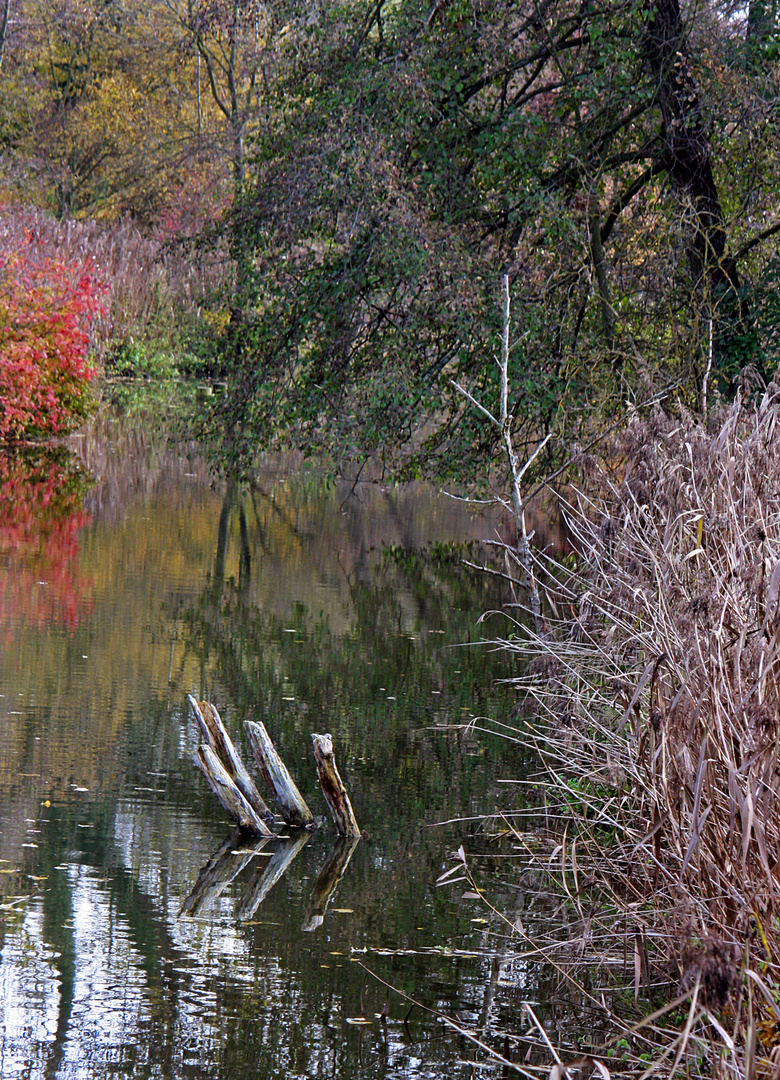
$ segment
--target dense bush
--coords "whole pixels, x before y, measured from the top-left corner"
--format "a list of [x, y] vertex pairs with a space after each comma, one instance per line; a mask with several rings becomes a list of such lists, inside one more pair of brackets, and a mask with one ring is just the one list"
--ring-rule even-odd
[[195, 266], [188, 253], [169, 236], [165, 241], [144, 234], [129, 217], [113, 223], [85, 220], [58, 221], [34, 208], [0, 211], [0, 252], [34, 251], [37, 259], [60, 261], [70, 266], [89, 264], [105, 289], [101, 309], [93, 320], [95, 354], [101, 360], [128, 342], [143, 342], [157, 348], [176, 347], [184, 321], [189, 329], [202, 310], [204, 296], [216, 288], [221, 278], [217, 254], [212, 259], [200, 255]]
[[71, 265], [55, 259], [37, 258], [31, 246], [0, 256], [0, 440], [7, 441], [29, 436], [42, 436], [66, 432], [86, 417], [89, 407], [88, 383], [94, 374], [88, 363], [90, 319], [100, 308], [100, 287], [87, 266]]

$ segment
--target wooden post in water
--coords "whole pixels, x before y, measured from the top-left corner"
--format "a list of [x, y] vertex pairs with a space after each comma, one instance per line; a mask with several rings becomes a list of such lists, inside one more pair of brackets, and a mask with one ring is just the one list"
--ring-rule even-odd
[[207, 702], [200, 702], [188, 694], [188, 700], [200, 727], [203, 741], [194, 758], [195, 764], [201, 769], [213, 791], [232, 819], [244, 828], [266, 837], [273, 835], [266, 822], [273, 819], [273, 815], [261, 797], [240, 758], [215, 707]]
[[354, 814], [346, 789], [336, 767], [331, 734], [312, 734], [314, 752], [320, 784], [338, 833], [343, 836], [360, 837], [361, 833]]
[[299, 791], [273, 744], [263, 723], [250, 721], [245, 721], [244, 726], [247, 733], [256, 763], [263, 778], [274, 793], [283, 819], [291, 827], [310, 827], [316, 824], [316, 820]]
[[226, 771], [247, 801], [252, 806], [259, 816], [267, 820], [272, 820], [273, 814], [263, 800], [235, 748], [215, 706], [208, 702], [196, 700], [192, 695], [188, 695], [188, 700], [200, 727], [204, 741], [215, 753]]
[[208, 745], [202, 744], [198, 749], [193, 759], [204, 774], [213, 791], [231, 818], [243, 828], [248, 829], [261, 836], [270, 837], [274, 834], [236, 785], [215, 752]]

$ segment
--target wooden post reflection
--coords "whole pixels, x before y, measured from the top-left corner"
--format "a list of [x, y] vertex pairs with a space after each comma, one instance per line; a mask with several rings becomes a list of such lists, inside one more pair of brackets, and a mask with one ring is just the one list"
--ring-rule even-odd
[[[245, 867], [251, 858], [267, 844], [267, 839], [245, 843], [246, 835], [240, 828], [236, 828], [201, 869], [197, 882], [182, 904], [178, 915], [195, 915], [214, 901]], [[237, 848], [240, 854], [233, 854]]]
[[312, 931], [321, 925], [324, 920], [325, 911], [338, 883], [344, 874], [361, 836], [341, 836], [336, 841], [328, 859], [321, 869], [313, 886], [302, 929], [306, 931]]
[[270, 890], [283, 875], [295, 858], [311, 837], [311, 833], [306, 830], [300, 830], [290, 839], [279, 844], [265, 869], [258, 868], [246, 888], [238, 904], [237, 915], [243, 921], [251, 920]]

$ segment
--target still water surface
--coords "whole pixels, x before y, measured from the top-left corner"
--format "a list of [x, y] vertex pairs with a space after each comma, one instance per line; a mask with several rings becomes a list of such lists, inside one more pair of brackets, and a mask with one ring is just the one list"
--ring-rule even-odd
[[[472, 825], [449, 820], [479, 816], [516, 797], [500, 780], [519, 775], [523, 766], [511, 744], [477, 738], [467, 725], [477, 716], [507, 716], [514, 703], [498, 680], [511, 674], [505, 656], [468, 644], [491, 632], [478, 618], [503, 601], [495, 580], [465, 569], [450, 544], [495, 537], [497, 523], [426, 489], [335, 488], [303, 470], [269, 471], [252, 490], [212, 486], [202, 462], [149, 435], [113, 429], [83, 440], [78, 456], [35, 452], [0, 458], [0, 1077], [9, 1078], [164, 1077], [454, 1077], [475, 1075], [474, 1049], [454, 1032], [383, 988], [371, 971], [428, 1005], [489, 1033], [489, 1014], [499, 975], [493, 917], [463, 884], [435, 885]], [[255, 851], [235, 835], [191, 759], [199, 737], [186, 705], [187, 693], [214, 701], [246, 758], [243, 719], [262, 719], [315, 814], [326, 814], [315, 780], [309, 734], [330, 730], [363, 835], [325, 904], [317, 879], [334, 855], [335, 834], [328, 821], [312, 836]], [[519, 995], [536, 993], [533, 972], [515, 964], [509, 982]], [[192, 899], [202, 869], [222, 849], [214, 883]], [[292, 860], [275, 883], [273, 870], [287, 854]]]

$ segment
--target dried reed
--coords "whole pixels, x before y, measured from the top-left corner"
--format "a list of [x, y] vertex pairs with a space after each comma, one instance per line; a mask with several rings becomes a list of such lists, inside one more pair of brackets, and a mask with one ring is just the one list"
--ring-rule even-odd
[[[573, 551], [558, 561], [537, 556], [537, 573], [550, 616], [542, 633], [518, 616], [515, 636], [499, 643], [528, 662], [517, 683], [533, 716], [528, 733], [503, 731], [534, 749], [542, 763], [544, 813], [561, 837], [547, 875], [557, 877], [560, 894], [580, 916], [576, 938], [559, 942], [556, 958], [568, 957], [567, 980], [594, 962], [652, 1009], [661, 1000], [678, 999], [664, 1014], [633, 1022], [600, 998], [626, 1048], [619, 1070], [628, 1074], [751, 1077], [780, 1068], [780, 618], [780, 385], [772, 382], [761, 402], [747, 407], [738, 399], [705, 424], [680, 410], [675, 418], [658, 410], [647, 420], [634, 419], [598, 456], [582, 457], [561, 504]], [[625, 985], [626, 949], [634, 968]]]
[[93, 327], [94, 343], [99, 355], [115, 344], [131, 338], [173, 344], [178, 340], [182, 317], [196, 317], [206, 296], [215, 292], [229, 271], [228, 261], [217, 251], [195, 257], [185, 250], [145, 235], [129, 217], [117, 222], [58, 220], [35, 209], [0, 211], [0, 251], [30, 249], [37, 257], [56, 259], [80, 265], [90, 265], [97, 279], [107, 290], [105, 310]]

